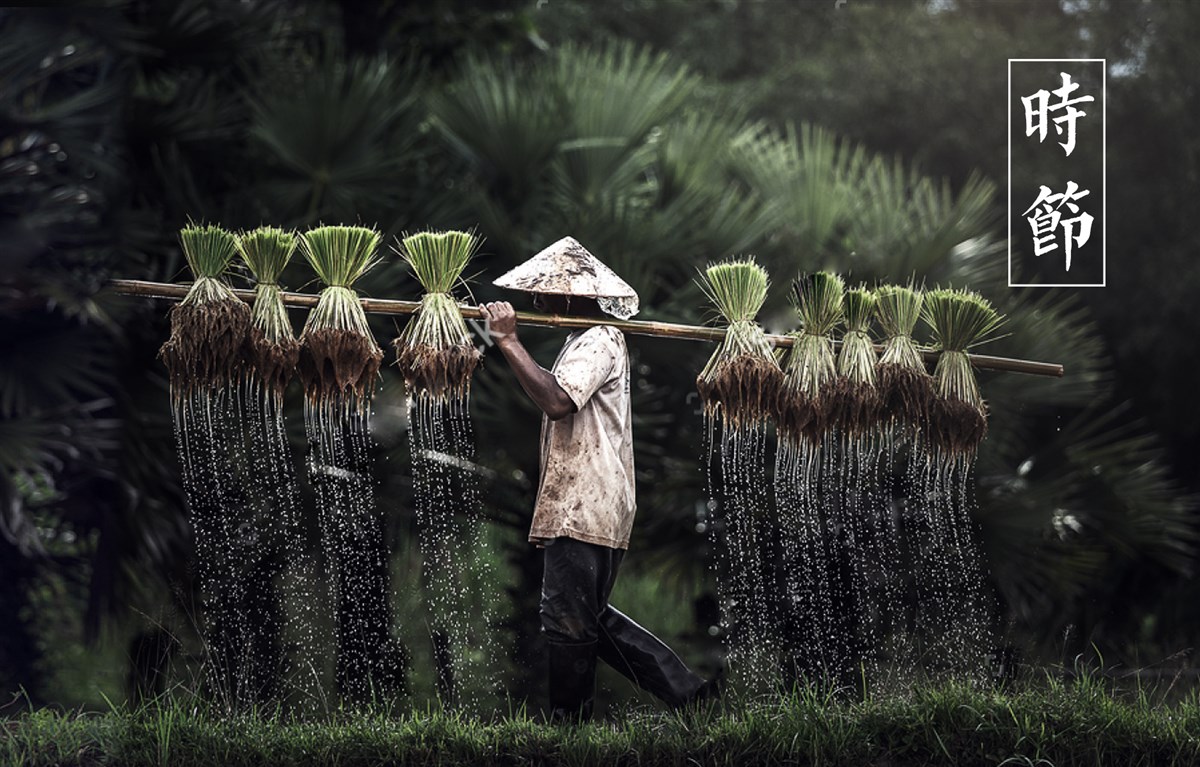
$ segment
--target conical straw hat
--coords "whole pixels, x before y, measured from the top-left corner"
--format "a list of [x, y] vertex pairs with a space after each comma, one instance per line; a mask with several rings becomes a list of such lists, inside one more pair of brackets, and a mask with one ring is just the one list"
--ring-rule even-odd
[[492, 283], [500, 287], [529, 292], [595, 298], [604, 312], [621, 319], [627, 319], [637, 313], [639, 300], [634, 289], [572, 237], [564, 237], [497, 279]]

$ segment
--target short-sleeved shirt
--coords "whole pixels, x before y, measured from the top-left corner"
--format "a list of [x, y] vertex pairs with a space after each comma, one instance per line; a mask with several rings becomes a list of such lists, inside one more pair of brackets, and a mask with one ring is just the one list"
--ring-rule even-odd
[[614, 548], [627, 549], [636, 507], [632, 436], [629, 361], [623, 333], [610, 326], [598, 326], [569, 336], [551, 371], [560, 387], [568, 394], [578, 410], [556, 421], [543, 417], [541, 441], [541, 475], [529, 541], [537, 543], [560, 536]]

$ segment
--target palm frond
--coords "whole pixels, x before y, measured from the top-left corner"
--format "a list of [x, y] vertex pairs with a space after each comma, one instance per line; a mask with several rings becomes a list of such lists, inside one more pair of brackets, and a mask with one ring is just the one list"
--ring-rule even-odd
[[783, 136], [764, 128], [746, 130], [735, 149], [740, 158], [740, 171], [749, 187], [771, 202], [775, 224], [789, 235], [795, 250], [804, 253], [823, 253], [831, 244], [836, 234], [845, 224], [852, 210], [853, 188], [865, 156], [863, 150], [821, 128], [804, 123], [798, 130], [792, 125]]
[[955, 195], [946, 181], [937, 183], [900, 159], [873, 156], [863, 164], [861, 175], [855, 179], [854, 210], [847, 224], [846, 246], [853, 249], [873, 277], [881, 281], [897, 281], [916, 273], [931, 282], [951, 281], [972, 284], [990, 282], [999, 275], [990, 233], [995, 223], [994, 203], [995, 185], [973, 174]]
[[253, 99], [251, 135], [262, 145], [274, 166], [264, 188], [276, 210], [292, 224], [311, 223], [326, 217], [354, 221], [366, 210], [391, 215], [405, 203], [405, 186], [396, 182], [415, 160], [414, 150], [421, 115], [418, 107], [422, 78], [415, 65], [380, 59], [343, 61], [329, 54], [296, 82], [273, 82]]
[[560, 92], [565, 95], [568, 133], [561, 145], [560, 167], [561, 183], [574, 199], [586, 204], [608, 188], [624, 186], [637, 175], [635, 168], [645, 160], [636, 157], [652, 129], [669, 121], [680, 109], [698, 82], [698, 78], [665, 54], [655, 54], [629, 43], [619, 43], [600, 49], [587, 49], [571, 45], [564, 48], [554, 59], [554, 79]]
[[428, 106], [437, 126], [455, 151], [470, 162], [491, 188], [516, 202], [532, 192], [547, 163], [558, 151], [560, 142], [566, 134], [564, 97], [553, 78], [540, 69], [515, 64], [508, 57], [495, 59], [470, 57], [452, 84], [428, 95]]

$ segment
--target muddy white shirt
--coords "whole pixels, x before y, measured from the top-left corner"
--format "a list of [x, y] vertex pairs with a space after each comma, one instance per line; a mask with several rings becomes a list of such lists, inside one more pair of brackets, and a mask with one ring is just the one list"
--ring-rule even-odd
[[632, 437], [629, 361], [623, 333], [610, 326], [598, 326], [569, 336], [552, 369], [555, 379], [575, 404], [578, 411], [555, 422], [543, 416], [541, 443], [541, 476], [529, 540], [536, 543], [555, 537], [566, 537], [614, 548], [627, 549], [636, 508]]

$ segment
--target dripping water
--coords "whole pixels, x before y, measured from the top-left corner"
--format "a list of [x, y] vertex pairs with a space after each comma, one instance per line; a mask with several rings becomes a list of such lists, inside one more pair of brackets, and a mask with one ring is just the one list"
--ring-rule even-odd
[[496, 620], [494, 556], [482, 515], [474, 437], [469, 412], [469, 395], [440, 399], [421, 393], [409, 399], [410, 437], [426, 619], [429, 626], [438, 696], [443, 706], [463, 710], [479, 709], [496, 691], [497, 650], [491, 629]]

